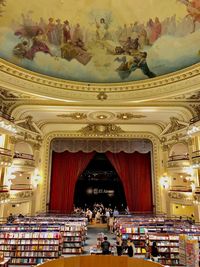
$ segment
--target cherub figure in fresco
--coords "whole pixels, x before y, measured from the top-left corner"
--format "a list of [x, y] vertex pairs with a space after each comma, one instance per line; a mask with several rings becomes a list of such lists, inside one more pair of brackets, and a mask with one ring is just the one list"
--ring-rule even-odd
[[31, 43], [25, 40], [19, 43], [15, 46], [13, 50], [13, 54], [19, 58], [26, 58], [30, 60], [33, 60], [35, 56], [36, 53], [39, 52], [47, 53], [51, 55], [52, 55], [49, 48], [43, 40], [43, 31], [40, 29], [39, 29], [37, 34], [31, 39]]
[[24, 58], [26, 57], [28, 49], [29, 49], [29, 46], [28, 41], [25, 40], [21, 42], [16, 45], [13, 50], [13, 54], [19, 58], [23, 59]]
[[126, 56], [124, 56], [121, 58], [117, 57], [115, 60], [115, 61], [122, 62], [121, 64], [116, 70], [122, 79], [128, 78], [130, 74], [137, 69], [141, 69], [144, 75], [148, 76], [150, 78], [156, 77], [156, 74], [151, 71], [148, 66], [147, 61], [147, 52], [138, 52], [140, 53], [136, 53], [131, 60], [127, 61]]
[[177, 0], [186, 6], [188, 14], [187, 16], [190, 16], [192, 18], [193, 22], [193, 31], [191, 32], [194, 32], [196, 28], [196, 23], [199, 22], [200, 22], [200, 0]]

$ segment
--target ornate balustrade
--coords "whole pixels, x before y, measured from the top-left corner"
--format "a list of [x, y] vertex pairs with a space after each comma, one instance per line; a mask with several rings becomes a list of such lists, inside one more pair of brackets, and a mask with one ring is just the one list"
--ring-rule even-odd
[[13, 184], [10, 186], [10, 190], [16, 190], [20, 191], [27, 190], [32, 190], [33, 188], [31, 184]]

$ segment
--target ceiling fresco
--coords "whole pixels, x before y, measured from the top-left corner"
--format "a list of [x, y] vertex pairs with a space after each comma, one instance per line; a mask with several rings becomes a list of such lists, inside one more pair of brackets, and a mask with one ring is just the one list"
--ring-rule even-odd
[[139, 0], [103, 0], [99, 1], [95, 0], [42, 0], [38, 1], [16, 0], [0, 0], [0, 57], [20, 67], [42, 74], [72, 81], [92, 83], [118, 83], [149, 79], [183, 69], [199, 62], [200, 58], [200, 0], [170, 0], [166, 1], [154, 0], [147, 0], [143, 3]]

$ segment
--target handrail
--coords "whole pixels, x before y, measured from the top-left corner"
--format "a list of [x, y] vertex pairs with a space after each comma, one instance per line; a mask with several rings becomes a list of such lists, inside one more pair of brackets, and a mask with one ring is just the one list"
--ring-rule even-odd
[[24, 153], [15, 152], [14, 155], [13, 159], [14, 158], [18, 158], [23, 159], [34, 160], [33, 155]]
[[170, 161], [185, 160], [189, 160], [189, 154], [183, 154], [181, 155], [173, 155], [169, 156], [168, 161], [169, 162]]
[[193, 151], [192, 154], [192, 158], [200, 157], [200, 150], [196, 150], [198, 151]]
[[12, 151], [11, 150], [0, 147], [0, 153], [1, 155], [12, 156]]
[[11, 184], [10, 189], [13, 190], [32, 190], [32, 185], [30, 184]]

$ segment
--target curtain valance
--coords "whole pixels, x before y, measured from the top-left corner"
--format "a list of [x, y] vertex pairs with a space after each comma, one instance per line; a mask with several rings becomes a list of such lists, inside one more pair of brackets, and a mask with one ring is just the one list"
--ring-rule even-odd
[[104, 153], [109, 151], [113, 153], [118, 153], [124, 151], [122, 152], [131, 153], [136, 152], [136, 151], [140, 153], [147, 153], [152, 151], [152, 144], [150, 140], [146, 139], [118, 140], [94, 140], [88, 139], [90, 140], [80, 139], [54, 139], [51, 144], [51, 149], [56, 152], [60, 153], [66, 151], [72, 152], [75, 153], [79, 151], [86, 152], [84, 153], [89, 153], [94, 151], [100, 153]]

